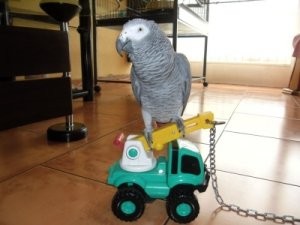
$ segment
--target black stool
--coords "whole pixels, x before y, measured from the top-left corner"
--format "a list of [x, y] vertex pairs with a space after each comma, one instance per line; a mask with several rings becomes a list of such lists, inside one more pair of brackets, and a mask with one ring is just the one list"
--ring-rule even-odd
[[[67, 142], [79, 140], [85, 138], [87, 134], [87, 129], [85, 125], [81, 123], [77, 123], [73, 121], [73, 114], [66, 116], [66, 122], [62, 123], [56, 124], [48, 128], [47, 132], [47, 136], [49, 140]], [[61, 1], [49, 0], [40, 0], [40, 6], [47, 14], [60, 23], [60, 30], [64, 32], [68, 32], [68, 23], [81, 9], [80, 5], [75, 2], [73, 3], [69, 3], [70, 1], [63, 3]], [[63, 77], [70, 77], [70, 72], [63, 72]]]

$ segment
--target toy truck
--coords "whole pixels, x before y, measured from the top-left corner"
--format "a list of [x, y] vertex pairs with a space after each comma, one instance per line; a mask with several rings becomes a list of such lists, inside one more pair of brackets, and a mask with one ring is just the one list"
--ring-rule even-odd
[[[207, 188], [210, 177], [198, 148], [188, 140], [180, 138], [183, 134], [179, 132], [175, 124], [171, 124], [153, 131], [153, 141], [152, 146], [149, 146], [143, 135], [137, 136], [130, 135], [127, 139], [124, 146], [122, 158], [111, 166], [109, 170], [108, 183], [118, 188], [118, 189], [112, 201], [112, 210], [116, 217], [125, 221], [134, 221], [141, 217], [145, 208], [145, 204], [156, 199], [161, 199], [166, 200], [166, 205], [167, 213], [172, 220], [179, 223], [188, 223], [195, 219], [199, 213], [199, 204], [194, 193], [195, 191], [204, 192]], [[213, 114], [208, 112], [184, 121], [185, 127], [185, 134], [202, 128], [206, 129], [212, 127]], [[152, 149], [161, 150], [166, 142], [168, 143], [167, 152], [167, 156], [161, 156], [155, 158]]]

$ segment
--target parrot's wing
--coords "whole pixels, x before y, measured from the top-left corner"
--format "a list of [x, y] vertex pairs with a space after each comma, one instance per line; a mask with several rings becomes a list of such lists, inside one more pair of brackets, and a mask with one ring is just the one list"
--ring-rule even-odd
[[176, 58], [176, 62], [178, 66], [180, 75], [182, 79], [182, 83], [183, 101], [183, 106], [182, 115], [184, 111], [188, 101], [189, 95], [190, 97], [191, 83], [191, 71], [189, 62], [186, 56], [180, 53], [177, 53]]
[[139, 81], [136, 75], [136, 73], [133, 66], [131, 68], [131, 81], [133, 93], [138, 103], [141, 105], [141, 96], [140, 98], [141, 94], [141, 89]]

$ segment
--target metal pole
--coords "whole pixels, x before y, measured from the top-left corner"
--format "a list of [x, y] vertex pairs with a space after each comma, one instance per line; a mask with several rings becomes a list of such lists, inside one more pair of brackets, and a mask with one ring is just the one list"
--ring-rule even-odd
[[[72, 130], [74, 125], [73, 114], [69, 115], [67, 115], [66, 118], [66, 130], [70, 131]], [[60, 25], [60, 30], [67, 33], [67, 35], [69, 31], [68, 22], [62, 22]], [[66, 71], [63, 72], [63, 77], [71, 77], [71, 76], [70, 72]]]
[[83, 89], [88, 91], [88, 93], [84, 98], [85, 101], [92, 101], [93, 99], [93, 80], [92, 55], [91, 32], [91, 19], [90, 0], [79, 0], [79, 4], [81, 5], [82, 9], [80, 13], [79, 20], [79, 24], [78, 31], [80, 34], [81, 55], [82, 77], [82, 83]]
[[0, 26], [8, 26], [9, 24], [9, 20], [8, 5], [8, 1], [6, 0], [0, 0]]
[[173, 12], [174, 10], [173, 21], [173, 47], [176, 52], [177, 48], [177, 26], [178, 10], [179, 10], [178, 7], [178, 0], [175, 0], [174, 3], [173, 8], [174, 6]]

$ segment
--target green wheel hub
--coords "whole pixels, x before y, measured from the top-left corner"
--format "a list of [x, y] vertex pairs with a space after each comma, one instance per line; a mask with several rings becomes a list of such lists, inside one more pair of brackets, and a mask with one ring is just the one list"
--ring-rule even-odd
[[131, 214], [135, 212], [136, 208], [136, 205], [131, 201], [124, 201], [121, 205], [121, 209], [123, 213], [127, 214]]
[[183, 217], [190, 215], [192, 211], [192, 207], [188, 204], [186, 203], [183, 203], [179, 204], [176, 208], [176, 210], [177, 214]]

